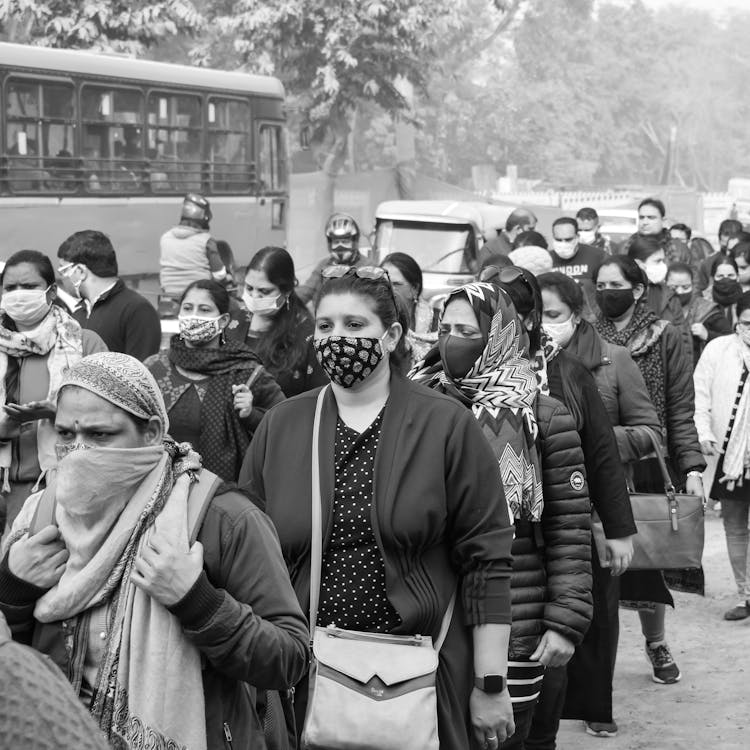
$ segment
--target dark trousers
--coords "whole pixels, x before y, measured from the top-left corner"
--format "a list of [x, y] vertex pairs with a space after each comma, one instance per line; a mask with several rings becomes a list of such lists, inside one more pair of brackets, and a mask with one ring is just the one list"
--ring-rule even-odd
[[500, 745], [499, 750], [524, 750], [526, 740], [534, 714], [534, 703], [518, 712], [514, 710], [514, 715], [515, 731], [513, 735]]
[[567, 666], [546, 668], [539, 698], [532, 714], [532, 719], [528, 728], [527, 737], [522, 747], [526, 750], [556, 750], [556, 738], [566, 697], [568, 679], [567, 674]]

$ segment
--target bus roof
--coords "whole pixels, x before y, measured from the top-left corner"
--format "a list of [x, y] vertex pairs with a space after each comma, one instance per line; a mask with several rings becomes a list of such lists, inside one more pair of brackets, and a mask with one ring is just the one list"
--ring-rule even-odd
[[167, 85], [180, 85], [218, 90], [252, 93], [284, 99], [284, 87], [277, 78], [238, 72], [229, 72], [205, 68], [142, 60], [129, 57], [100, 53], [65, 50], [0, 42], [0, 64], [19, 72], [27, 69], [85, 75], [89, 77], [118, 78], [125, 80], [139, 80]]

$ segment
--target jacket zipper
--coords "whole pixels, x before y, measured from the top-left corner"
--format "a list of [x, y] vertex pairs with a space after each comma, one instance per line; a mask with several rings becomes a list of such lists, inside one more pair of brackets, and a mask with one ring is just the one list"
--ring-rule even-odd
[[224, 721], [223, 726], [223, 732], [224, 736], [225, 744], [228, 750], [232, 750], [233, 746], [233, 740], [230, 728], [228, 723]]

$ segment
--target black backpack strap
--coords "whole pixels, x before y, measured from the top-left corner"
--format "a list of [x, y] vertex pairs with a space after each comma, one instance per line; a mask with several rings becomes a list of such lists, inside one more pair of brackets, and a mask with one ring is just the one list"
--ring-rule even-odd
[[211, 501], [219, 488], [223, 484], [223, 480], [215, 474], [205, 469], [201, 469], [197, 481], [191, 486], [188, 498], [188, 505], [187, 509], [188, 519], [189, 545], [191, 548], [196, 540]]
[[47, 526], [52, 525], [57, 525], [55, 520], [56, 502], [55, 482], [53, 476], [43, 491], [30, 523], [28, 533], [31, 537]]

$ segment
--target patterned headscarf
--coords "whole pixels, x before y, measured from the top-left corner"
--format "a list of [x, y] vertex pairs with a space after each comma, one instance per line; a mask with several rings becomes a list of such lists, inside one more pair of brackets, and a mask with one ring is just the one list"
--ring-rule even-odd
[[438, 348], [434, 347], [410, 374], [411, 379], [454, 396], [471, 408], [499, 461], [506, 498], [514, 518], [537, 521], [541, 518], [543, 505], [540, 463], [536, 447], [538, 428], [534, 410], [537, 394], [537, 378], [529, 360], [527, 335], [507, 294], [491, 283], [472, 283], [456, 290], [448, 296], [445, 306], [458, 297], [466, 299], [475, 313], [485, 347], [467, 375], [462, 378], [451, 378], [444, 371]]
[[102, 352], [86, 356], [66, 371], [60, 389], [70, 386], [76, 386], [89, 391], [129, 413], [144, 420], [154, 416], [160, 417], [165, 434], [169, 427], [169, 420], [161, 392], [154, 378], [146, 367], [138, 360], [126, 354], [114, 352]]

